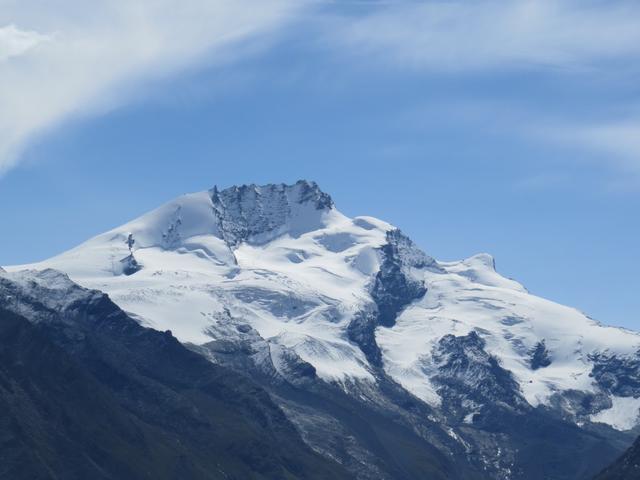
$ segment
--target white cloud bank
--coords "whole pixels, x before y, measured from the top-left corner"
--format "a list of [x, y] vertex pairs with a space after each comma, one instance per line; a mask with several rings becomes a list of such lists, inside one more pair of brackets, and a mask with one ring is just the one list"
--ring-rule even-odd
[[203, 58], [225, 52], [226, 47], [271, 31], [288, 19], [297, 8], [295, 0], [93, 0], [89, 2], [77, 0], [48, 1], [38, 0], [0, 0], [0, 173], [14, 164], [20, 151], [33, 136], [76, 114], [86, 112], [94, 108], [111, 106], [122, 100], [130, 89], [155, 76], [170, 73], [186, 67]]

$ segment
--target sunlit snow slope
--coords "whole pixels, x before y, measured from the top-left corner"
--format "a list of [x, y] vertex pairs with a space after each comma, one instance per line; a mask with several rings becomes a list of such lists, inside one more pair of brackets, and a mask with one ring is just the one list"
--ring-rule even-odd
[[[380, 370], [436, 409], [441, 403], [440, 389], [432, 380], [439, 370], [443, 355], [434, 355], [445, 335], [464, 336], [474, 331], [484, 341], [486, 352], [498, 358], [501, 366], [512, 373], [526, 401], [533, 406], [557, 402], [558, 395], [573, 391], [586, 392], [598, 400], [582, 419], [605, 423], [624, 431], [638, 424], [640, 390], [619, 388], [608, 379], [612, 368], [621, 375], [634, 368], [640, 339], [636, 333], [600, 325], [578, 311], [529, 294], [523, 286], [496, 273], [492, 257], [483, 254], [458, 262], [437, 262], [423, 253], [388, 223], [369, 217], [348, 218], [335, 209], [332, 200], [313, 183], [302, 181], [292, 185], [244, 186], [185, 195], [127, 224], [92, 239], [74, 249], [40, 264], [10, 268], [54, 268], [65, 272], [80, 285], [106, 291], [115, 302], [145, 325], [171, 332], [184, 342], [202, 344], [231, 333], [237, 324], [249, 324], [275, 348], [286, 347], [314, 366], [320, 378], [342, 384], [365, 381], [374, 384]], [[377, 312], [371, 336], [367, 337], [366, 325], [359, 331], [353, 326], [372, 312]], [[574, 406], [563, 400], [559, 405], [570, 413]], [[475, 404], [466, 405], [472, 422]]]

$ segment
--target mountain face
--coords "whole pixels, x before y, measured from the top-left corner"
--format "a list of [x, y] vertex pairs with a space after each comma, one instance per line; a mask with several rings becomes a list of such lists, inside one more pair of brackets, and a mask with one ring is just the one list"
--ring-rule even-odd
[[595, 480], [636, 480], [640, 479], [640, 439], [637, 439], [631, 447], [621, 457], [595, 477]]
[[358, 478], [414, 479], [432, 472], [432, 478], [549, 479], [589, 478], [618, 456], [630, 444], [639, 425], [640, 397], [640, 336], [633, 332], [601, 325], [577, 311], [529, 294], [522, 285], [497, 273], [493, 258], [484, 253], [459, 262], [440, 262], [427, 255], [396, 227], [371, 217], [348, 218], [338, 211], [330, 197], [313, 183], [301, 181], [293, 185], [242, 186], [187, 195], [47, 261], [10, 270], [53, 268], [64, 272], [82, 286], [103, 291], [141, 325], [173, 333], [180, 341], [212, 362], [239, 371], [264, 387], [314, 451], [341, 464]]
[[181, 345], [173, 336], [141, 327], [101, 293], [80, 288], [61, 273], [45, 270], [41, 272], [0, 273], [0, 454], [0, 479], [31, 479], [300, 479], [353, 478], [341, 466], [314, 453], [301, 440], [296, 430], [262, 389], [223, 367], [214, 365]]

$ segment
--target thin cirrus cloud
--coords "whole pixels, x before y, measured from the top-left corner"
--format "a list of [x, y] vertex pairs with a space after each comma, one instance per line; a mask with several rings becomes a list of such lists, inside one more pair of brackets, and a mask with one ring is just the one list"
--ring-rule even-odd
[[[640, 178], [640, 119], [624, 121], [616, 121], [582, 125], [576, 124], [567, 126], [559, 125], [555, 129], [546, 131], [542, 133], [544, 137], [561, 143], [579, 147], [588, 151], [595, 151], [604, 156], [620, 170], [626, 174], [634, 177], [634, 185]], [[628, 176], [626, 181], [632, 181]]]
[[600, 61], [640, 55], [640, 3], [634, 1], [616, 0], [612, 2], [589, 0], [475, 0], [431, 1], [420, 2], [395, 2], [383, 4], [369, 13], [355, 20], [342, 21], [335, 39], [355, 52], [375, 55], [397, 64], [435, 71], [457, 71], [491, 69], [511, 69], [515, 67], [555, 67], [565, 69], [589, 67]]
[[[640, 58], [640, 2], [624, 0], [605, 1], [597, 0], [476, 0], [428, 1], [419, 2], [387, 2], [354, 20], [337, 19], [331, 42], [339, 45], [341, 51], [360, 59], [399, 69], [409, 69], [427, 74], [470, 75], [476, 74], [491, 75], [513, 72], [532, 71], [565, 75], [563, 82], [579, 82], [584, 79], [602, 88], [604, 93], [620, 84], [629, 85], [629, 79], [637, 77]], [[598, 154], [605, 163], [618, 170], [640, 175], [640, 117], [634, 109], [633, 97], [619, 102], [618, 109], [626, 116], [622, 119], [612, 119], [606, 114], [599, 115], [595, 105], [590, 123], [574, 118], [550, 119], [551, 112], [540, 116], [537, 107], [530, 112], [522, 111], [519, 115], [529, 119], [531, 137]], [[585, 98], [585, 105], [592, 103], [592, 99]], [[514, 128], [505, 124], [507, 132]], [[547, 129], [550, 122], [556, 126]]]
[[0, 0], [2, 7], [0, 14], [0, 173], [15, 165], [23, 148], [35, 136], [69, 118], [95, 109], [108, 108], [119, 103], [144, 80], [160, 75], [173, 73], [205, 58], [209, 60], [217, 54], [223, 55], [230, 46], [275, 30], [292, 16], [297, 8], [295, 0], [197, 0], [186, 2], [178, 0], [144, 0], [133, 2], [126, 0], [98, 0], [91, 2], [68, 0], [60, 2]]

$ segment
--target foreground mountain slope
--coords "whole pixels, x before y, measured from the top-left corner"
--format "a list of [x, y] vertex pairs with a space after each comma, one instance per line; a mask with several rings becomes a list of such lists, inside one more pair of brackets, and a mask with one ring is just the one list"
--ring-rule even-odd
[[594, 480], [636, 480], [640, 479], [640, 439], [637, 439], [631, 447], [618, 459], [611, 465], [598, 475], [596, 476]]
[[[400, 460], [392, 458], [394, 439], [376, 445], [355, 425], [331, 421], [335, 411], [324, 411], [318, 405], [347, 403], [350, 409], [392, 420], [423, 453], [434, 446], [445, 458], [466, 459], [478, 474], [494, 478], [583, 478], [598, 471], [626, 448], [638, 423], [640, 404], [640, 336], [630, 331], [602, 326], [577, 311], [529, 294], [521, 284], [497, 274], [492, 257], [483, 254], [458, 262], [438, 262], [420, 250], [394, 226], [370, 217], [347, 218], [336, 209], [332, 200], [313, 183], [301, 181], [293, 185], [244, 186], [185, 195], [136, 220], [97, 237], [68, 252], [29, 268], [55, 268], [66, 272], [81, 285], [102, 290], [143, 325], [172, 331], [178, 339], [212, 360], [248, 374], [268, 388], [315, 450], [348, 466], [362, 478], [399, 478]], [[353, 439], [349, 449], [323, 443], [323, 438], [340, 435]], [[313, 411], [322, 417], [315, 425], [305, 420]], [[368, 460], [381, 457], [383, 451], [388, 460], [379, 465]], [[589, 452], [584, 462], [575, 454]]]
[[216, 479], [351, 478], [341, 467], [316, 455], [301, 442], [297, 432], [263, 390], [239, 376], [211, 363], [180, 345], [171, 335], [144, 328], [129, 318], [102, 293], [80, 289], [60, 273], [48, 270], [41, 272], [0, 273], [0, 410], [0, 478], [23, 479], [179, 479]]

